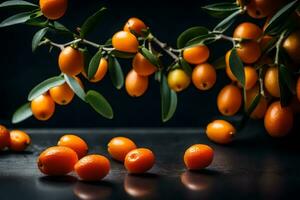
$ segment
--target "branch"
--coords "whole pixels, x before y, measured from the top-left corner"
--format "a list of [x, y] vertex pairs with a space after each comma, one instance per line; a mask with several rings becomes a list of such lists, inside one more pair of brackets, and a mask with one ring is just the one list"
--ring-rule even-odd
[[180, 50], [177, 50], [173, 49], [167, 45], [168, 44], [162, 42], [152, 35], [148, 38], [155, 43], [162, 49], [171, 57], [175, 60], [177, 61], [179, 59], [177, 55], [172, 52], [176, 52], [174, 51], [178, 52], [179, 51], [180, 53]]

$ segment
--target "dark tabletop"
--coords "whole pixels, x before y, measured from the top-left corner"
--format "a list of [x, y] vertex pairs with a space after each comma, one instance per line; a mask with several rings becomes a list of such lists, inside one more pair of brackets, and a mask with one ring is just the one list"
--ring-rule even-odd
[[[272, 139], [261, 128], [252, 126], [238, 133], [236, 139], [232, 144], [224, 146], [213, 144], [206, 137], [202, 129], [113, 129], [51, 130], [28, 130], [32, 140], [32, 144], [26, 152], [16, 154], [8, 151], [0, 153], [0, 200], [23, 199], [39, 199], [43, 200], [52, 199], [173, 199], [292, 199], [293, 195], [298, 193], [300, 188], [300, 154], [299, 140], [291, 139]], [[122, 164], [111, 160], [111, 170], [109, 174], [102, 182], [90, 183], [79, 181], [74, 173], [64, 177], [51, 177], [41, 174], [36, 165], [36, 159], [40, 152], [47, 147], [55, 145], [59, 137], [65, 133], [75, 133], [83, 137], [89, 144], [91, 153], [99, 153], [107, 156], [106, 145], [111, 138], [120, 135], [130, 137], [141, 147], [147, 147], [152, 149], [156, 156], [156, 165], [146, 174], [137, 176], [127, 174]], [[195, 143], [202, 143], [211, 145], [215, 151], [215, 156], [213, 162], [207, 169], [196, 172], [187, 171], [184, 167], [182, 157], [186, 148]]]

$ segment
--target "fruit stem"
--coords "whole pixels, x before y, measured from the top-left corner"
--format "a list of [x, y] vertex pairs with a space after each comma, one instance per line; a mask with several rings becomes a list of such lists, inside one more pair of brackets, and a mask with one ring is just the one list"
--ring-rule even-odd
[[174, 53], [172, 52], [180, 52], [180, 50], [176, 50], [168, 46], [167, 43], [165, 43], [161, 42], [161, 41], [151, 34], [149, 35], [151, 36], [148, 36], [150, 41], [153, 41], [155, 43], [162, 49], [171, 57], [175, 60], [177, 60], [180, 58]]
[[279, 58], [281, 46], [284, 38], [285, 38], [285, 33], [286, 35], [287, 30], [286, 30], [282, 32], [276, 44], [276, 51], [274, 64], [278, 65], [279, 63]]
[[236, 41], [238, 40], [232, 37], [228, 36], [227, 36], [223, 34], [219, 34], [219, 39], [223, 39], [226, 40], [231, 41], [234, 47], [236, 46]]

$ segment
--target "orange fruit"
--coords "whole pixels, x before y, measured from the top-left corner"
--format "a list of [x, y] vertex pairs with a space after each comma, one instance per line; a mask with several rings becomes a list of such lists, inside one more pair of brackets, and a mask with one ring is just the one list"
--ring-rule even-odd
[[68, 147], [60, 146], [54, 146], [49, 148], [48, 148], [41, 153], [38, 158], [37, 163], [38, 167], [42, 173], [55, 176], [65, 175], [73, 171], [75, 163], [79, 160], [75, 151]]
[[19, 151], [24, 151], [31, 142], [31, 140], [28, 134], [23, 131], [17, 130], [13, 130], [11, 131], [10, 132], [10, 140], [9, 147], [11, 150], [21, 152]]
[[67, 9], [68, 4], [68, 0], [39, 0], [39, 2], [40, 8], [42, 12], [45, 17], [52, 20], [56, 20], [62, 17], [65, 13]]
[[217, 105], [219, 110], [223, 115], [227, 116], [231, 116], [237, 113], [241, 106], [242, 102], [242, 95], [240, 90], [237, 86], [230, 84], [228, 85], [226, 85], [219, 93], [217, 99]]
[[74, 96], [74, 92], [73, 91], [66, 82], [64, 84], [54, 87], [49, 90], [49, 93], [51, 97], [57, 104], [61, 105], [65, 105], [69, 104], [72, 100]]
[[297, 81], [296, 90], [298, 100], [300, 101], [300, 76], [299, 76]]
[[260, 43], [260, 46], [263, 51], [266, 47], [267, 48], [271, 41], [272, 41], [273, 37], [268, 35], [264, 35], [261, 39], [259, 43]]
[[[106, 59], [105, 58], [101, 58], [101, 60], [100, 60], [98, 68], [95, 74], [94, 75], [89, 81], [94, 83], [97, 82], [101, 81], [103, 79], [106, 74], [108, 70], [108, 63]], [[88, 77], [85, 71], [83, 69], [82, 73], [85, 78], [88, 79]]]
[[139, 50], [138, 49], [139, 44], [137, 39], [136, 36], [129, 32], [125, 31], [118, 31], [120, 32], [115, 33], [112, 38], [112, 44], [115, 49], [123, 52], [134, 53], [135, 53]]
[[139, 35], [142, 35], [142, 31], [147, 29], [147, 27], [143, 21], [137, 18], [133, 17], [129, 19], [124, 26], [123, 30], [129, 32], [133, 31], [135, 33]]
[[79, 159], [86, 155], [88, 151], [88, 146], [86, 142], [81, 138], [79, 136], [68, 134], [69, 135], [65, 135], [60, 138], [57, 144], [59, 146], [63, 146], [68, 147], [72, 149], [76, 152]]
[[293, 113], [290, 107], [282, 107], [279, 101], [276, 101], [269, 106], [265, 115], [264, 122], [265, 128], [270, 136], [275, 137], [282, 137], [288, 134], [291, 129], [292, 129], [293, 123]]
[[[253, 119], [259, 119], [263, 118], [267, 109], [268, 103], [265, 97], [261, 96], [259, 101], [257, 105], [253, 111], [250, 116]], [[247, 90], [246, 95], [246, 107], [248, 110], [251, 104], [251, 103], [254, 99], [258, 93], [259, 91], [259, 86], [257, 85], [255, 86], [249, 90]]]
[[300, 64], [300, 30], [296, 30], [298, 31], [293, 32], [285, 39], [283, 43], [283, 47], [284, 49], [292, 60], [297, 63]]
[[84, 57], [81, 51], [78, 50], [70, 46], [69, 46], [65, 48], [64, 48], [59, 55], [58, 62], [60, 70], [64, 73], [68, 75], [73, 76], [77, 75], [83, 70], [84, 66]]
[[214, 67], [211, 64], [207, 63], [197, 65], [193, 70], [192, 75], [192, 81], [196, 88], [197, 88], [200, 90], [207, 90], [211, 88], [212, 88], [216, 81], [216, 71]]
[[185, 151], [184, 156], [184, 162], [186, 167], [191, 170], [199, 170], [205, 168], [211, 164], [213, 160], [214, 152], [212, 148], [210, 146], [202, 144], [196, 144], [191, 146]]
[[137, 148], [136, 144], [131, 140], [129, 138], [123, 137], [113, 137], [115, 138], [111, 139], [107, 146], [110, 156], [116, 160], [123, 162], [126, 156], [126, 154], [132, 150]]
[[237, 49], [237, 53], [241, 60], [245, 63], [249, 64], [253, 63], [257, 61], [261, 55], [261, 49], [259, 43], [254, 41], [245, 41], [240, 43], [240, 47], [238, 48]]
[[252, 40], [258, 40], [262, 35], [262, 31], [256, 24], [248, 22], [246, 22], [239, 24], [235, 29], [233, 35], [234, 38], [240, 38]]
[[200, 64], [206, 62], [209, 57], [210, 53], [208, 47], [205, 45], [201, 45], [197, 46], [191, 47], [184, 49], [183, 53], [183, 57], [188, 63], [193, 64]]
[[33, 114], [36, 119], [44, 121], [48, 120], [54, 113], [55, 109], [55, 103], [51, 97], [47, 94], [43, 94], [31, 101], [31, 109]]
[[149, 170], [153, 167], [155, 161], [155, 157], [153, 153], [150, 149], [142, 148], [138, 148], [131, 151], [126, 155], [124, 163], [125, 167], [126, 168], [128, 172], [133, 173], [140, 174], [138, 173], [143, 173]]
[[274, 1], [270, 0], [250, 0], [246, 7], [248, 15], [254, 18], [259, 19], [266, 17], [273, 14], [281, 5], [282, 7], [283, 0], [278, 0]]
[[186, 74], [184, 70], [180, 69], [174, 69], [168, 73], [168, 75], [167, 79], [169, 87], [173, 90], [177, 92], [179, 92], [185, 89], [189, 86], [190, 82], [190, 77]]
[[133, 97], [138, 97], [144, 94], [148, 87], [148, 77], [146, 76], [141, 76], [135, 72], [136, 71], [132, 69], [127, 75], [125, 81], [125, 87], [128, 94]]
[[269, 67], [266, 72], [265, 74], [264, 81], [264, 85], [267, 91], [274, 97], [280, 97], [280, 89], [279, 84], [278, 71], [278, 67]]
[[225, 60], [226, 66], [225, 70], [228, 77], [233, 81], [237, 81], [237, 79], [234, 75], [231, 70], [230, 65], [229, 59], [230, 59], [231, 50], [227, 51], [227, 52], [225, 56]]
[[132, 62], [132, 66], [136, 73], [142, 76], [148, 76], [154, 73], [157, 69], [158, 68], [149, 62], [141, 53], [137, 53], [134, 58]]
[[82, 158], [76, 163], [74, 167], [75, 171], [80, 178], [85, 181], [98, 181], [102, 179], [109, 173], [110, 169], [110, 164], [109, 160], [105, 157], [101, 155], [98, 155], [94, 154], [92, 155], [88, 155]]
[[213, 141], [214, 142], [221, 144], [227, 144], [231, 142], [235, 133], [236, 133], [236, 130], [232, 124], [224, 120], [215, 120], [213, 121], [207, 125], [206, 129], [206, 133], [209, 139]]
[[6, 126], [0, 125], [0, 150], [2, 150], [7, 147], [9, 146], [10, 140], [10, 134], [9, 130], [5, 127]]

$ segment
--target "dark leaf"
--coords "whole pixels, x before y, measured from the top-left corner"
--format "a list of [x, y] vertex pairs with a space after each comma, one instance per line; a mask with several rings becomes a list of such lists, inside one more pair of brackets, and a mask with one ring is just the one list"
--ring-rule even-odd
[[156, 56], [150, 52], [147, 48], [143, 47], [140, 49], [140, 52], [149, 62], [155, 66], [159, 66], [159, 62]]
[[49, 23], [48, 20], [43, 17], [34, 17], [36, 18], [31, 18], [25, 22], [25, 24], [33, 26], [42, 27], [47, 27], [48, 23]]
[[79, 50], [82, 52], [82, 53], [84, 57], [84, 71], [87, 75], [88, 74], [89, 64], [91, 59], [91, 55], [89, 53], [88, 49], [86, 48], [82, 49]]
[[279, 65], [278, 72], [279, 81], [280, 95], [280, 101], [282, 106], [284, 107], [288, 106], [293, 95], [288, 86], [286, 83], [286, 79], [285, 75], [286, 75], [283, 68], [285, 68], [285, 66], [283, 65]]
[[28, 20], [29, 20], [32, 13], [33, 12], [21, 12], [23, 13], [19, 13], [10, 17], [6, 19], [0, 23], [0, 28], [14, 25], [24, 23]]
[[73, 91], [81, 100], [85, 101], [85, 98], [86, 94], [84, 90], [76, 80], [76, 79], [72, 77], [65, 74], [64, 73], [64, 78], [67, 83]]
[[285, 65], [281, 64], [280, 66], [279, 64], [279, 70], [284, 82], [290, 91], [294, 94], [296, 93], [295, 90], [295, 85], [296, 85], [293, 79], [292, 75], [290, 71]]
[[197, 27], [193, 27], [188, 29], [181, 33], [177, 39], [177, 48], [180, 49], [185, 47], [187, 42], [195, 38], [203, 35], [207, 35], [209, 31], [208, 29], [204, 27], [199, 26]]
[[123, 87], [124, 83], [124, 78], [122, 69], [118, 61], [114, 56], [110, 55], [109, 58], [109, 71], [111, 79], [113, 84], [117, 89], [121, 89]]
[[260, 100], [260, 98], [262, 98], [260, 94], [260, 92], [258, 92], [258, 94], [254, 97], [246, 111], [246, 113], [249, 117], [250, 116], [257, 106]]
[[237, 53], [236, 49], [234, 47], [231, 51], [230, 57], [229, 58], [229, 62], [230, 68], [233, 74], [241, 84], [244, 88], [245, 84], [245, 77], [243, 64], [240, 58]]
[[93, 90], [89, 90], [91, 91], [88, 91], [86, 97], [86, 101], [90, 104], [93, 109], [104, 117], [110, 119], [114, 118], [113, 117], [113, 112], [112, 108], [109, 103], [99, 92]]
[[92, 79], [97, 71], [99, 66], [100, 61], [102, 56], [102, 52], [100, 49], [92, 58], [90, 61], [88, 71], [88, 79]]
[[180, 64], [183, 70], [190, 76], [192, 75], [192, 69], [190, 65], [182, 58], [180, 60]]
[[38, 5], [33, 4], [29, 2], [20, 0], [9, 0], [11, 1], [6, 1], [0, 4], [0, 8], [11, 7], [26, 7], [34, 9], [38, 8]]
[[210, 33], [206, 35], [202, 35], [194, 38], [186, 43], [186, 47], [184, 48], [188, 48], [190, 47], [199, 45], [208, 44], [213, 42], [216, 41], [217, 37], [217, 35], [213, 33]]
[[56, 21], [54, 21], [53, 24], [53, 28], [56, 30], [64, 32], [71, 33], [72, 35], [72, 32], [62, 24]]
[[32, 116], [31, 104], [32, 103], [28, 102], [26, 103], [17, 109], [13, 115], [12, 119], [12, 123], [15, 124], [20, 122]]
[[175, 112], [177, 107], [177, 96], [176, 92], [170, 89], [168, 85], [166, 77], [163, 75], [162, 74], [161, 81], [160, 89], [161, 95], [161, 103], [162, 117], [162, 121], [165, 122], [171, 119]]
[[207, 13], [214, 17], [225, 17], [238, 10], [242, 8], [235, 3], [228, 2], [224, 2], [222, 3], [217, 3], [209, 5], [202, 7]]
[[44, 28], [35, 33], [34, 37], [33, 35], [32, 44], [32, 51], [34, 52], [39, 45], [39, 44], [47, 32], [48, 30], [48, 28]]
[[122, 52], [117, 50], [113, 50], [112, 52], [111, 50], [111, 55], [113, 55], [118, 58], [122, 58], [126, 59], [133, 58], [135, 55], [135, 53]]
[[217, 25], [214, 29], [214, 31], [219, 32], [223, 32], [227, 30], [233, 23], [238, 15], [241, 13], [241, 10], [238, 10], [234, 12], [230, 15], [224, 19], [218, 24]]
[[226, 68], [226, 65], [225, 56], [221, 56], [221, 57], [215, 60], [212, 64], [214, 67], [214, 68], [218, 70], [218, 69], [222, 69]]

